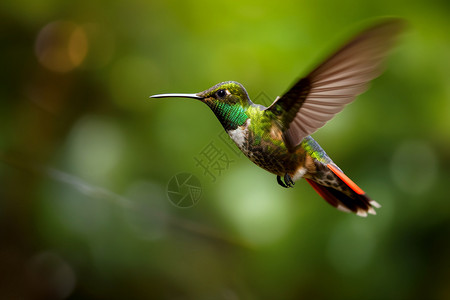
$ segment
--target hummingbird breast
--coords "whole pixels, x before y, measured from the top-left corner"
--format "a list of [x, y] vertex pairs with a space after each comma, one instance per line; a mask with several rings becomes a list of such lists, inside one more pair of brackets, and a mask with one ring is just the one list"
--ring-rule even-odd
[[287, 173], [293, 176], [304, 166], [306, 155], [305, 151], [300, 147], [294, 152], [289, 152], [284, 143], [282, 138], [281, 131], [273, 126], [269, 128], [264, 128], [257, 130], [252, 129], [250, 118], [242, 125], [233, 130], [226, 130], [230, 137], [244, 154], [255, 164], [271, 173], [281, 176]]

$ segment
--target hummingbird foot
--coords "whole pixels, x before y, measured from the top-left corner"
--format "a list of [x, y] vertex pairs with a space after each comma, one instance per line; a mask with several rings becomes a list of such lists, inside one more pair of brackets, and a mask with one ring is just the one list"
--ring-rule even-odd
[[289, 187], [293, 187], [295, 183], [292, 179], [290, 175], [287, 172], [284, 176], [284, 180], [286, 185]]
[[290, 175], [286, 173], [284, 176], [284, 183], [280, 176], [277, 175], [277, 181], [279, 185], [285, 188], [289, 188], [294, 186], [295, 183], [294, 182], [290, 176]]

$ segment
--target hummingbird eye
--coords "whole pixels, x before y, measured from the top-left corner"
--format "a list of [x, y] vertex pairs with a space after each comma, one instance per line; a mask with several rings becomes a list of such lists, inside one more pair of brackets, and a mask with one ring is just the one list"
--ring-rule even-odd
[[226, 90], [222, 89], [221, 89], [217, 91], [216, 94], [219, 98], [221, 98], [225, 97], [227, 93]]

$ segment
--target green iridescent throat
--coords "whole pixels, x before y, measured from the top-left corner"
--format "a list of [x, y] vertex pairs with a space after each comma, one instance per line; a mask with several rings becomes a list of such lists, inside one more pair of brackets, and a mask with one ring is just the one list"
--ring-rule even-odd
[[221, 123], [223, 127], [227, 130], [231, 130], [235, 129], [239, 126], [243, 125], [248, 118], [248, 117], [243, 107], [238, 104], [231, 105], [227, 103], [223, 102], [216, 102], [211, 105], [209, 105], [212, 110]]

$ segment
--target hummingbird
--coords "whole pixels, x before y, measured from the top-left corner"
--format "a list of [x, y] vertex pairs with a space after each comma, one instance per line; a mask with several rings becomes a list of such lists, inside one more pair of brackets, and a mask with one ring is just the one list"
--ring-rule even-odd
[[351, 212], [363, 217], [376, 214], [375, 208], [381, 208], [380, 204], [372, 199], [337, 166], [311, 135], [319, 129], [359, 95], [367, 90], [370, 81], [380, 75], [383, 61], [390, 51], [403, 27], [403, 21], [396, 19], [388, 19], [371, 26], [362, 31], [331, 55], [304, 77], [297, 81], [281, 97], [277, 97], [269, 107], [253, 103], [243, 85], [234, 81], [221, 82], [202, 92], [191, 94], [160, 94], [149, 97], [154, 98], [180, 97], [196, 99], [206, 104], [213, 112], [225, 130], [238, 147], [252, 162], [276, 176], [278, 184], [285, 188], [293, 187], [295, 181], [304, 178], [323, 199], [336, 208], [345, 212]]

